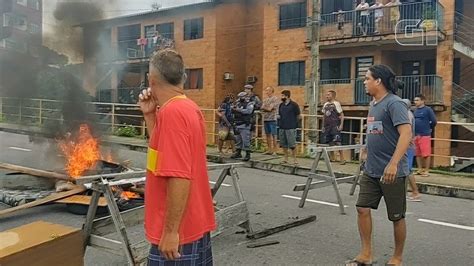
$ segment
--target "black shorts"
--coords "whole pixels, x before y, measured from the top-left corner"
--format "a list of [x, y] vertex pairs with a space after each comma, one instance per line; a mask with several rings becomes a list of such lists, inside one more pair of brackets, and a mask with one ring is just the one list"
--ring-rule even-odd
[[383, 196], [387, 208], [388, 220], [395, 221], [405, 218], [406, 208], [406, 178], [396, 178], [396, 182], [393, 184], [384, 184], [380, 182], [380, 178], [373, 178], [363, 174], [360, 179], [360, 187], [359, 196], [356, 205], [357, 207], [366, 208], [377, 209], [381, 199]]

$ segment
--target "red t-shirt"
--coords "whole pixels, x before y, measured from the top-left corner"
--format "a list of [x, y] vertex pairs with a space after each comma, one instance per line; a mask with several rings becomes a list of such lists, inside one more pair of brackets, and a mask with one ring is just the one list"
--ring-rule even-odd
[[145, 233], [149, 242], [159, 245], [165, 223], [167, 188], [167, 181], [169, 177], [189, 179], [191, 183], [187, 205], [185, 209], [179, 231], [180, 239], [180, 244], [186, 244], [198, 240], [206, 233], [215, 229], [216, 225], [207, 169], [206, 148], [206, 138], [204, 118], [198, 106], [192, 101], [184, 96], [179, 96], [173, 98], [161, 107], [157, 113], [156, 123], [151, 137], [148, 151], [145, 202]]

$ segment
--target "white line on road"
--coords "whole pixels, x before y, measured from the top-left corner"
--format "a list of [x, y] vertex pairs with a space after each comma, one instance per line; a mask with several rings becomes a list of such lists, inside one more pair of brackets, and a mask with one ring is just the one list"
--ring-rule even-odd
[[[220, 184], [224, 187], [231, 187], [231, 185], [224, 183]], [[209, 183], [214, 184], [215, 184], [217, 183], [213, 181], [209, 181]]]
[[[339, 207], [339, 204], [333, 203], [322, 201], [314, 200], [310, 199], [306, 199], [307, 202], [309, 202], [321, 204], [335, 207]], [[282, 197], [292, 199], [301, 200], [301, 198], [299, 197], [287, 195], [282, 195]], [[349, 206], [344, 205], [345, 208]]]
[[21, 151], [30, 152], [33, 150], [17, 147], [11, 146], [13, 147], [9, 147], [9, 149]]
[[418, 221], [428, 223], [445, 226], [450, 227], [467, 230], [472, 231], [474, 231], [474, 227], [461, 225], [449, 223], [437, 221], [426, 219], [418, 219]]

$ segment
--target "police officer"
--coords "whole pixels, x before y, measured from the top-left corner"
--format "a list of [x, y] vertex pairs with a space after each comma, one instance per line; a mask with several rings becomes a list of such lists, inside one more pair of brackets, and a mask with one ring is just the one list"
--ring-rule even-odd
[[237, 96], [237, 100], [234, 105], [233, 109], [235, 128], [235, 136], [237, 151], [230, 157], [234, 159], [242, 158], [242, 149], [246, 152], [245, 156], [243, 160], [248, 162], [250, 159], [250, 150], [251, 130], [252, 118], [254, 111], [254, 102], [251, 101], [246, 92], [240, 92]]

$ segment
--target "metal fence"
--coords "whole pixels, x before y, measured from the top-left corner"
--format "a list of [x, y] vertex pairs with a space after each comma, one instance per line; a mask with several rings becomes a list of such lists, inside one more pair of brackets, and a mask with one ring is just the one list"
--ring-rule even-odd
[[455, 40], [470, 48], [474, 50], [474, 19], [466, 16], [461, 13], [457, 12], [455, 14], [455, 30], [454, 32]]
[[321, 15], [321, 39], [344, 38], [351, 37], [392, 34], [397, 33], [402, 33], [419, 32], [421, 29], [425, 31], [434, 31], [443, 30], [444, 18], [444, 7], [438, 3], [432, 2], [425, 2], [421, 3], [404, 3], [394, 6], [384, 6], [362, 10], [340, 11]]

